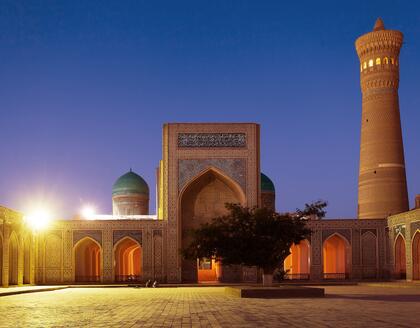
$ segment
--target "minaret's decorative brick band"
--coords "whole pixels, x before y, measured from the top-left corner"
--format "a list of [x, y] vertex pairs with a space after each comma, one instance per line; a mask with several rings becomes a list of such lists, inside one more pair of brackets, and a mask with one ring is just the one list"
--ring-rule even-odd
[[386, 30], [381, 19], [378, 18], [373, 31], [359, 37], [355, 43], [356, 48], [360, 61], [360, 74], [362, 97], [362, 111], [358, 197], [358, 219], [367, 219], [384, 218], [394, 214], [403, 212], [408, 210], [408, 199], [403, 145], [400, 120], [398, 91], [399, 81], [399, 55], [403, 40], [403, 35], [400, 31]]

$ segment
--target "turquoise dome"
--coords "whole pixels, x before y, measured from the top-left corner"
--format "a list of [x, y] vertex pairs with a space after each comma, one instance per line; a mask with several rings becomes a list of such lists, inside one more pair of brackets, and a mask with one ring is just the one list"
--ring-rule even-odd
[[136, 194], [140, 194], [149, 195], [149, 188], [145, 180], [140, 176], [134, 172], [130, 171], [118, 178], [114, 184], [112, 188], [112, 196], [119, 195]]
[[261, 171], [261, 192], [275, 192], [275, 188], [274, 184], [269, 177], [264, 174]]

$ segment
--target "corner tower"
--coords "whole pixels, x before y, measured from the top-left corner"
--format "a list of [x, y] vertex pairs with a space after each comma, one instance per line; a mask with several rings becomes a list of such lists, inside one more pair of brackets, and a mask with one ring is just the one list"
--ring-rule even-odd
[[379, 17], [372, 31], [359, 37], [355, 43], [358, 56], [360, 60], [360, 79], [362, 95], [362, 111], [360, 157], [358, 192], [358, 218], [363, 219], [385, 218], [390, 215], [408, 210], [408, 199], [403, 145], [400, 120], [398, 91], [399, 83], [399, 55], [403, 40], [403, 34], [399, 31], [385, 29], [383, 22]]

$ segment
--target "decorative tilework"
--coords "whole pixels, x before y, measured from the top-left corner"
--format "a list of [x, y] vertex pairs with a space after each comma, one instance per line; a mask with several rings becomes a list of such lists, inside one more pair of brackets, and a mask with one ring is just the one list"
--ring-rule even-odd
[[361, 229], [361, 234], [363, 235], [365, 233], [370, 231], [374, 236], [377, 236], [377, 229]]
[[352, 238], [352, 246], [353, 244], [352, 253], [352, 264], [355, 265], [359, 265], [361, 264], [360, 255], [360, 229], [353, 229]]
[[415, 221], [417, 222], [412, 222], [411, 225], [411, 238], [415, 236], [413, 235], [418, 231], [416, 230], [420, 230], [420, 221]]
[[142, 231], [140, 230], [114, 230], [113, 233], [113, 245], [114, 245], [120, 240], [125, 237], [130, 237], [135, 240], [138, 241], [141, 246], [142, 244]]
[[341, 235], [346, 238], [350, 245], [351, 243], [351, 233], [350, 229], [332, 229], [330, 230], [323, 230], [322, 233], [323, 238], [323, 242], [329, 237], [335, 233], [337, 233]]
[[73, 231], [73, 245], [74, 245], [80, 240], [86, 237], [90, 237], [95, 240], [101, 245], [102, 245], [102, 231], [98, 230], [77, 230]]
[[394, 235], [396, 236], [401, 233], [404, 238], [406, 238], [406, 225], [404, 224], [399, 224], [401, 225], [396, 225], [394, 228]]
[[185, 159], [179, 160], [179, 169], [178, 190], [180, 190], [191, 180], [201, 172], [205, 170], [210, 167], [214, 167], [221, 170], [235, 181], [241, 186], [244, 192], [246, 191], [246, 159], [237, 158], [229, 159], [214, 158], [212, 159]]
[[242, 147], [246, 146], [246, 133], [178, 133], [178, 147]]

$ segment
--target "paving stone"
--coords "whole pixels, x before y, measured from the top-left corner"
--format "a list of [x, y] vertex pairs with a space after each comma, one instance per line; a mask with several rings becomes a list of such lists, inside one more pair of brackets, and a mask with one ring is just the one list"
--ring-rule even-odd
[[138, 289], [132, 288], [74, 288], [54, 291], [0, 297], [0, 327], [178, 327], [282, 327], [407, 327], [418, 327], [420, 320], [420, 288], [393, 288], [362, 286], [326, 286], [326, 298], [306, 299], [241, 299], [225, 295], [223, 287]]

